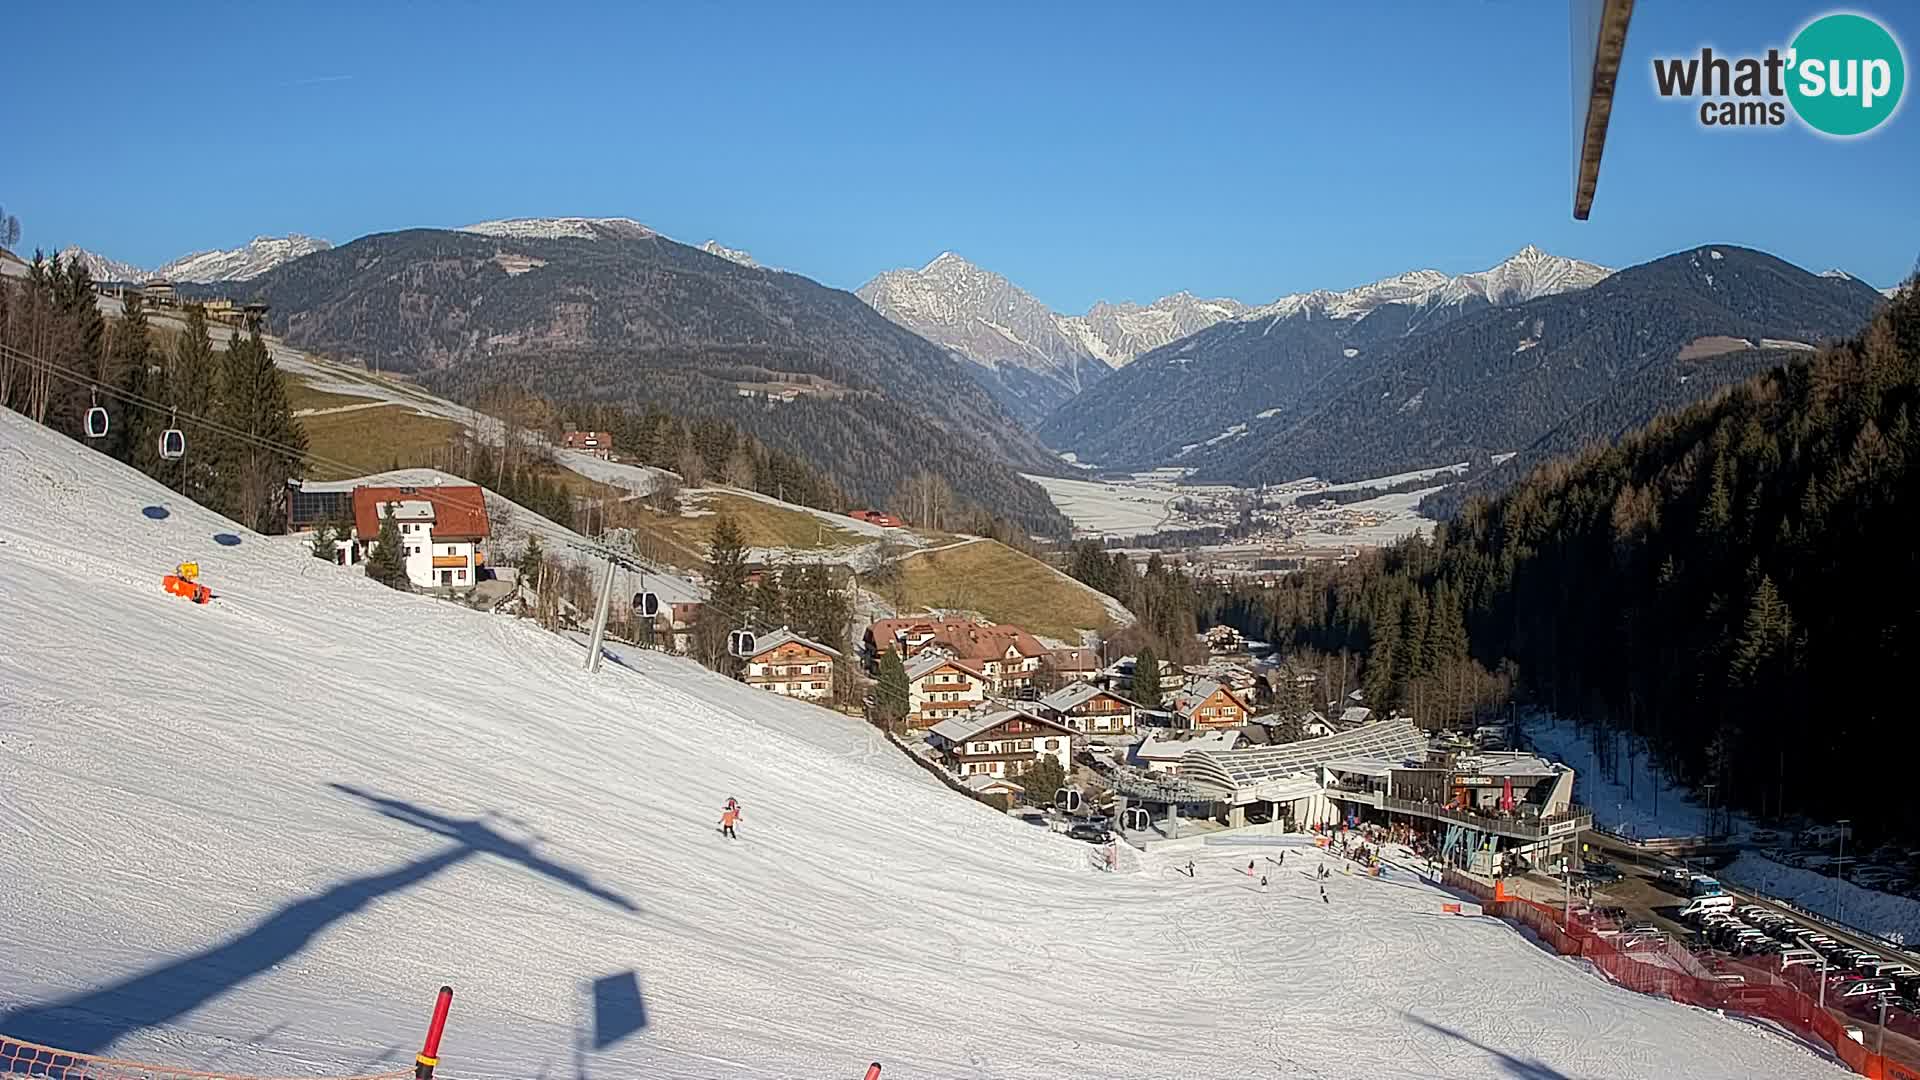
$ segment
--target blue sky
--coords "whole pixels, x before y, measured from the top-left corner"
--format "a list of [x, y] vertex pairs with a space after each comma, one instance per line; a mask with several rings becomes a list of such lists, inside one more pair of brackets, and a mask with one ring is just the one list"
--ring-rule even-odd
[[[22, 249], [77, 244], [142, 265], [264, 234], [303, 232], [342, 242], [370, 232], [516, 216], [631, 216], [690, 244], [713, 238], [840, 288], [951, 249], [1010, 277], [1054, 307], [1077, 312], [1098, 298], [1147, 300], [1180, 289], [1259, 302], [1302, 288], [1347, 286], [1417, 266], [1481, 269], [1526, 244], [1619, 266], [1708, 241], [1758, 246], [1814, 270], [1840, 265], [1881, 286], [1905, 276], [1920, 254], [1920, 118], [1912, 101], [1874, 136], [1842, 144], [1798, 129], [1709, 133], [1690, 106], [1654, 97], [1650, 57], [1781, 44], [1826, 5], [1767, 2], [1638, 5], [1593, 220], [1573, 222], [1566, 2], [1139, 4], [732, 3], [139, 6], [32, 4], [9, 12], [8, 83], [16, 92], [0, 150], [0, 203], [23, 220]], [[1889, 24], [1915, 60], [1920, 10], [1882, 0], [1860, 9]]]

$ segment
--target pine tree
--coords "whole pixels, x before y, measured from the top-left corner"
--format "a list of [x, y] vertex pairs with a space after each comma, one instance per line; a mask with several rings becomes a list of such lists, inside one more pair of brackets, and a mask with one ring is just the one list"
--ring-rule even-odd
[[750, 589], [749, 602], [757, 632], [765, 633], [782, 626], [792, 625], [796, 631], [804, 634], [805, 630], [796, 624], [790, 615], [789, 598], [782, 586], [781, 574], [770, 567], [761, 572], [758, 582]]
[[1136, 658], [1132, 687], [1131, 699], [1142, 708], [1157, 710], [1162, 707], [1163, 701], [1158, 658], [1151, 646], [1141, 648]]
[[407, 574], [406, 557], [398, 525], [394, 517], [394, 506], [390, 504], [384, 508], [374, 550], [366, 562], [367, 576], [397, 590], [407, 591], [411, 589], [411, 582]]
[[310, 543], [310, 550], [315, 558], [331, 562], [335, 560], [335, 536], [332, 524], [323, 521], [316, 527], [314, 535]]
[[110, 368], [115, 375], [114, 386], [122, 396], [117, 402], [107, 403], [112, 416], [108, 437], [102, 441], [104, 450], [123, 463], [137, 464], [141, 439], [157, 440], [159, 431], [152, 411], [138, 404], [138, 400], [149, 396], [150, 368], [153, 362], [150, 327], [141, 295], [130, 291], [123, 300], [123, 315], [112, 336], [112, 357]]
[[226, 511], [244, 525], [258, 532], [278, 531], [286, 521], [287, 481], [299, 472], [307, 447], [306, 433], [293, 417], [283, 379], [260, 333], [259, 320], [250, 321], [248, 335], [231, 339], [221, 369], [221, 391], [217, 420], [226, 428], [249, 438], [224, 440], [226, 454], [217, 496], [226, 501]]
[[909, 704], [909, 686], [904, 664], [897, 650], [891, 647], [884, 647], [879, 666], [879, 676], [876, 694], [876, 707], [881, 721], [891, 727], [906, 717]]
[[546, 557], [538, 536], [530, 533], [516, 565], [519, 581], [530, 586], [535, 582]]
[[695, 632], [697, 658], [711, 668], [731, 676], [739, 666], [737, 660], [726, 649], [728, 633], [741, 627], [742, 618], [749, 613], [746, 556], [743, 536], [731, 515], [722, 513], [715, 520], [710, 544], [707, 598]]

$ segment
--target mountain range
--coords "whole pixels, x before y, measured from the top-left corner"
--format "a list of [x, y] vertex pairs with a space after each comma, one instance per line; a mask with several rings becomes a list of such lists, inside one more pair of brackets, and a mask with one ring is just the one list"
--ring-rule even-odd
[[1254, 483], [1312, 475], [1348, 481], [1515, 452], [1494, 474], [1511, 480], [1548, 454], [1573, 451], [1591, 439], [1609, 439], [1669, 409], [1860, 328], [1884, 298], [1852, 277], [1815, 275], [1764, 253], [1728, 244], [1684, 251], [1615, 273], [1553, 264], [1530, 250], [1472, 282], [1442, 286], [1404, 300], [1397, 289], [1369, 287], [1374, 295], [1330, 294], [1250, 315], [1149, 355], [1050, 418], [1042, 433], [1084, 458], [1191, 467], [1197, 480]]
[[1607, 277], [1607, 268], [1527, 247], [1487, 271], [1455, 275], [1429, 269], [1415, 270], [1346, 290], [1317, 290], [1286, 295], [1146, 354], [1115, 376], [1053, 412], [1037, 429], [1049, 445], [1088, 461], [1113, 466], [1157, 466], [1180, 460], [1219, 441], [1244, 437], [1246, 424], [1293, 405], [1324, 379], [1338, 384], [1360, 359], [1476, 311], [1587, 288]]
[[1063, 534], [1067, 524], [1039, 487], [1018, 473], [1057, 470], [1059, 461], [997, 403], [948, 352], [891, 323], [852, 295], [793, 274], [751, 266], [673, 241], [630, 219], [562, 218], [484, 222], [458, 230], [418, 229], [367, 236], [213, 291], [270, 304], [269, 325], [292, 345], [415, 376], [434, 389], [469, 400], [498, 385], [516, 385], [566, 403], [659, 404], [680, 415], [725, 417], [770, 445], [810, 460], [856, 498], [889, 505], [907, 476], [921, 468], [943, 476], [960, 497], [1042, 534]]
[[155, 280], [203, 284], [216, 282], [249, 280], [289, 261], [331, 247], [326, 240], [295, 234], [284, 237], [257, 236], [243, 247], [226, 250], [211, 250], [192, 253], [150, 270], [112, 259], [78, 247], [70, 247], [59, 253], [63, 259], [83, 261], [95, 281], [142, 283]]
[[1144, 352], [1245, 312], [1246, 305], [1230, 299], [1204, 300], [1182, 292], [1147, 305], [1098, 303], [1083, 315], [1068, 316], [1053, 311], [1001, 275], [982, 268], [951, 252], [943, 253], [920, 269], [897, 269], [881, 273], [861, 287], [855, 294], [894, 322], [947, 349], [971, 365], [973, 375], [1022, 421], [1036, 425], [1052, 410]]

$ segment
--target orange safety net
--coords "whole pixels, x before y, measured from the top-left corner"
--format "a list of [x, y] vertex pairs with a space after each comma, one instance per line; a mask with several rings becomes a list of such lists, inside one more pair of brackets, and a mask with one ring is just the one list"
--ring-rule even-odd
[[[1705, 960], [1673, 941], [1645, 941], [1624, 947], [1616, 928], [1590, 912], [1574, 912], [1570, 918], [1561, 909], [1509, 895], [1457, 870], [1449, 870], [1442, 879], [1446, 886], [1479, 898], [1485, 911], [1528, 929], [1557, 953], [1584, 958], [1609, 979], [1627, 988], [1694, 1006], [1730, 1012], [1773, 1022], [1805, 1038], [1815, 1039], [1831, 1048], [1836, 1057], [1858, 1074], [1882, 1080], [1920, 1080], [1920, 1060], [1907, 1059], [1906, 1040], [1920, 1041], [1920, 1022], [1902, 1012], [1889, 1012], [1887, 1032], [1907, 1037], [1879, 1054], [1849, 1036], [1844, 1015], [1830, 1002], [1824, 1009], [1819, 1002], [1819, 971], [1807, 965], [1779, 973], [1761, 956], [1747, 960], [1724, 958]], [[1872, 1018], [1855, 1026], [1872, 1028]]]
[[[32, 1077], [47, 1080], [259, 1080], [225, 1074], [196, 1071], [72, 1052], [14, 1039], [0, 1034], [0, 1077]], [[414, 1069], [410, 1068], [355, 1077], [329, 1078], [333, 1080], [400, 1080], [414, 1076]]]

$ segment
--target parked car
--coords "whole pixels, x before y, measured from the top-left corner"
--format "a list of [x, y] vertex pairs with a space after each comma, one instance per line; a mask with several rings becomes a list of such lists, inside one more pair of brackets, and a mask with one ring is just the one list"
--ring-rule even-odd
[[1607, 862], [1597, 862], [1586, 865], [1586, 875], [1593, 881], [1600, 884], [1610, 884], [1619, 882], [1624, 876], [1617, 866]]
[[1877, 997], [1882, 994], [1894, 994], [1897, 988], [1891, 979], [1862, 979], [1845, 986], [1838, 995], [1844, 1000], [1854, 1000]]
[[1096, 844], [1104, 844], [1110, 841], [1110, 833], [1104, 824], [1090, 821], [1077, 821], [1069, 829], [1067, 835], [1074, 839]]
[[1785, 948], [1780, 955], [1780, 967], [1782, 971], [1799, 966], [1808, 966], [1817, 968], [1822, 966], [1822, 959], [1819, 954], [1811, 950], [1802, 948]]

